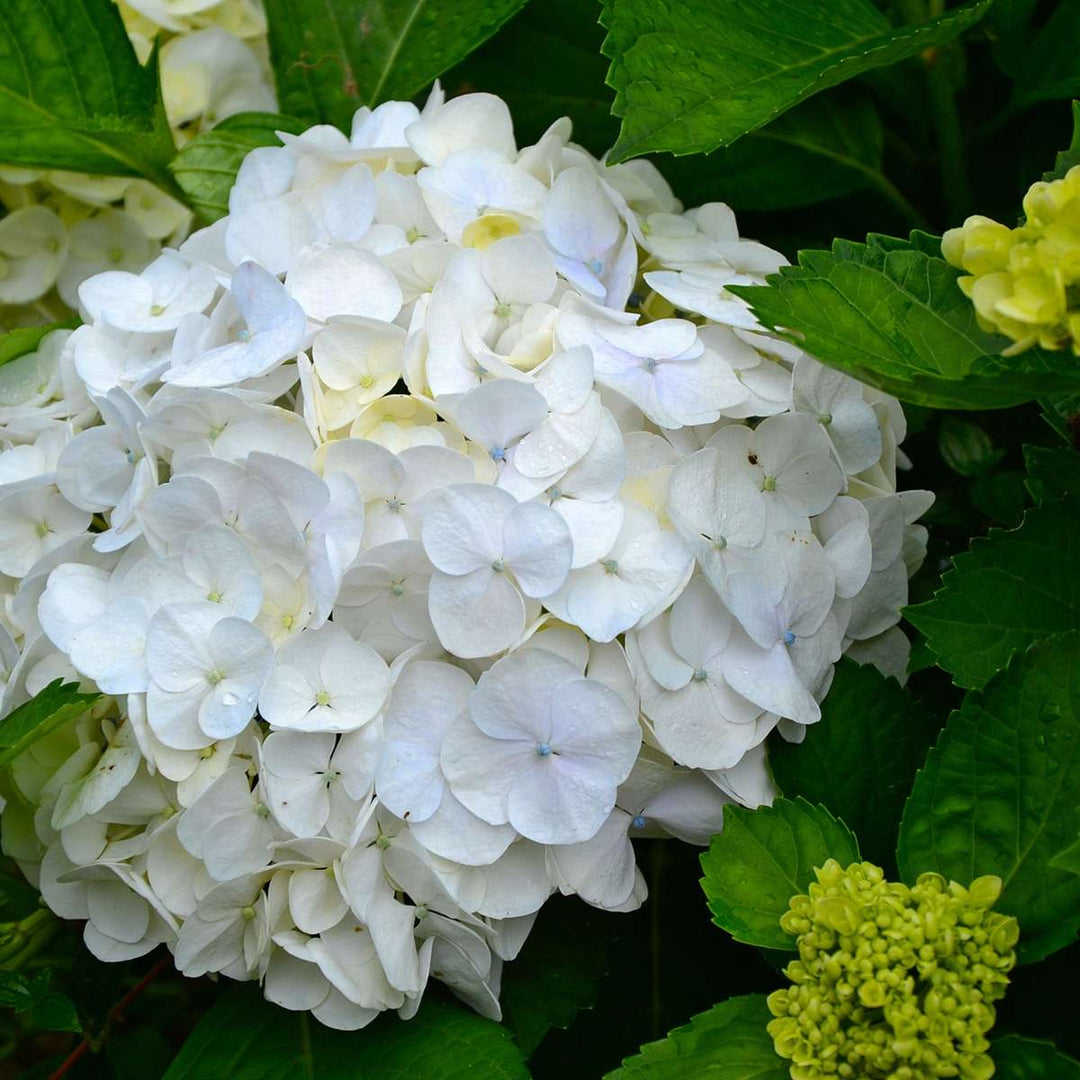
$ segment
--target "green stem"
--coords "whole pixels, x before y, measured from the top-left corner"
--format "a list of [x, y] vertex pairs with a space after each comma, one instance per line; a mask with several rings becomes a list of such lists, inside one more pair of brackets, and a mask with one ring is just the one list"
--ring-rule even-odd
[[950, 220], [958, 223], [970, 207], [970, 191], [967, 179], [963, 133], [960, 118], [948, 72], [943, 62], [944, 54], [934, 47], [924, 53], [931, 110], [941, 167], [943, 190]]
[[881, 173], [873, 170], [868, 170], [868, 174], [872, 177], [874, 185], [883, 196], [912, 224], [917, 228], [928, 230], [930, 226], [930, 222], [922, 212], [908, 200], [900, 190], [885, 176]]

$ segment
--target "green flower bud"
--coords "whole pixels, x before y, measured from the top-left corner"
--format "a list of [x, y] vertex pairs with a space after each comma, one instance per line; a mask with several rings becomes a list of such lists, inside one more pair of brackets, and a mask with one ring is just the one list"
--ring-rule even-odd
[[1001, 892], [1001, 880], [991, 876], [975, 879], [967, 889], [936, 874], [923, 874], [912, 888], [886, 880], [882, 869], [865, 862], [844, 868], [832, 860], [818, 870], [806, 894], [793, 897], [780, 925], [796, 937], [799, 957], [785, 969], [792, 986], [769, 995], [768, 1006], [774, 1018], [767, 1026], [778, 1054], [788, 1060], [791, 1080], [935, 1080], [939, 1077], [985, 1080], [992, 1074], [987, 1035], [996, 1019], [993, 1004], [1004, 993], [1018, 935], [1016, 920], [990, 911]]

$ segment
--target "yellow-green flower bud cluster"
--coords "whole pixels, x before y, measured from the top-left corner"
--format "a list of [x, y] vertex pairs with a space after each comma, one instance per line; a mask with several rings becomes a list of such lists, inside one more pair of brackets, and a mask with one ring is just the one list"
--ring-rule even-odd
[[1012, 355], [1036, 344], [1049, 350], [1069, 347], [1080, 356], [1080, 166], [1074, 167], [1061, 179], [1033, 184], [1024, 199], [1025, 224], [1011, 229], [984, 216], [970, 216], [961, 227], [946, 231], [941, 248], [946, 261], [970, 275], [959, 279], [960, 286], [974, 304], [980, 327], [1000, 333], [1015, 341], [1004, 353]]
[[844, 869], [829, 859], [806, 894], [794, 897], [780, 925], [796, 937], [799, 957], [784, 969], [793, 986], [773, 992], [767, 1001], [774, 1018], [767, 1026], [778, 1054], [791, 1062], [791, 1080], [846, 1078], [856, 1080], [930, 1080], [943, 1077], [987, 1080], [994, 1072], [987, 1036], [996, 1018], [992, 1002], [1002, 997], [1016, 959], [1017, 920], [989, 910], [1000, 894], [1001, 880], [992, 876], [977, 878], [967, 889], [936, 874], [923, 874], [914, 887], [887, 881], [879, 866], [859, 862]]

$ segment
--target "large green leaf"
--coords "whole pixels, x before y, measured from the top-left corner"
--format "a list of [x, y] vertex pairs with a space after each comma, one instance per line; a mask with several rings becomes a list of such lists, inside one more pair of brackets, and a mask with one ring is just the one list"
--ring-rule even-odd
[[514, 1031], [516, 1041], [526, 1055], [531, 1055], [552, 1027], [568, 1028], [582, 1009], [591, 1009], [595, 1002], [597, 982], [607, 971], [608, 930], [604, 915], [575, 898], [566, 900], [556, 899], [546, 904], [520, 955], [505, 968], [500, 997], [505, 1023]]
[[[883, 132], [875, 107], [866, 95], [840, 91], [810, 100], [729, 147], [702, 158], [660, 159], [656, 163], [679, 197], [690, 204], [720, 199], [737, 209], [777, 209], [811, 205], [873, 184], [893, 199], [892, 187], [881, 172]], [[443, 78], [448, 92], [491, 91], [505, 98], [510, 106], [519, 143], [535, 142], [556, 117], [566, 114], [574, 123], [574, 140], [600, 156], [610, 148], [618, 135], [618, 120], [611, 115], [612, 92], [605, 82], [607, 66], [598, 49], [603, 36], [592, 7], [573, 0], [551, 0], [544, 4], [530, 4], [488, 42]]]
[[1015, 1035], [1010, 1035], [993, 1040], [990, 1052], [996, 1066], [993, 1080], [1080, 1080], [1080, 1063], [1058, 1051], [1052, 1043]]
[[911, 883], [921, 872], [934, 871], [963, 884], [988, 873], [1000, 876], [1005, 887], [996, 908], [1017, 918], [1020, 926], [1019, 956], [1022, 962], [1033, 962], [1074, 941], [1080, 924], [1080, 877], [1051, 863], [1080, 833], [1080, 662], [1080, 633], [1073, 632], [1032, 647], [980, 691], [970, 692], [950, 719], [917, 778], [903, 814], [897, 856], [902, 878]]
[[834, 682], [822, 706], [822, 720], [808, 728], [802, 745], [778, 741], [770, 746], [770, 761], [775, 779], [786, 797], [800, 796], [823, 805], [855, 831], [862, 856], [892, 871], [900, 813], [917, 771], [937, 733], [938, 724], [917, 701], [892, 678], [885, 678], [875, 668], [845, 659], [837, 666]]
[[872, 185], [893, 198], [894, 189], [882, 173], [883, 131], [877, 111], [867, 96], [840, 92], [812, 99], [727, 147], [702, 158], [658, 162], [662, 172], [686, 178], [685, 189], [693, 193], [695, 202], [722, 200], [739, 209], [770, 210], [806, 206]]
[[607, 1074], [604, 1080], [784, 1080], [788, 1080], [788, 1063], [777, 1055], [766, 1027], [771, 1017], [764, 995], [733, 997], [692, 1018], [688, 1024], [670, 1032], [666, 1038], [643, 1046], [639, 1054], [625, 1060], [621, 1067]]
[[1080, 71], [1075, 60], [1080, 47], [1080, 7], [1072, 0], [1061, 0], [1037, 29], [1018, 27], [1013, 30], [1012, 39], [1013, 48], [1007, 52], [998, 49], [999, 57], [1007, 56], [1006, 64], [1013, 79], [1013, 106], [1024, 107], [1043, 100], [1067, 98], [1080, 94]]
[[764, 286], [732, 286], [730, 291], [746, 300], [762, 322], [813, 353], [819, 360], [910, 402], [937, 408], [975, 409], [1008, 407], [1043, 395], [1080, 389], [1080, 368], [1070, 354], [1033, 349], [1010, 359], [999, 355], [1009, 340], [978, 328], [973, 306], [956, 284], [960, 273], [936, 254], [923, 234], [914, 234], [912, 242], [871, 235], [867, 244], [836, 240], [831, 251], [800, 251], [798, 266], [785, 267]]
[[1033, 499], [1038, 502], [1061, 498], [1068, 492], [1080, 494], [1080, 454], [1068, 448], [1049, 448], [1027, 445], [1023, 447], [1024, 460], [1028, 475], [1026, 485]]
[[83, 714], [101, 695], [96, 693], [86, 694], [79, 692], [78, 683], [64, 683], [57, 677], [29, 701], [15, 709], [0, 721], [0, 767], [5, 766], [36, 741], [68, 721]]
[[5, 0], [0, 7], [0, 162], [19, 166], [68, 169], [90, 173], [143, 176], [176, 193], [166, 167], [175, 151], [158, 86], [156, 54], [145, 67], [139, 64], [113, 0]]
[[264, 1000], [256, 987], [239, 986], [223, 994], [195, 1027], [162, 1080], [360, 1080], [502, 1080], [528, 1080], [529, 1074], [508, 1030], [462, 1006], [427, 999], [415, 1018], [405, 1023], [392, 1014], [383, 1017], [359, 1034], [328, 1029], [304, 1013], [288, 1012]]
[[527, 0], [266, 0], [271, 54], [280, 105], [285, 113], [307, 121], [332, 123], [348, 132], [353, 114], [360, 105], [374, 106], [386, 100], [409, 99], [491, 36]]
[[573, 121], [573, 140], [599, 156], [610, 148], [618, 134], [618, 120], [611, 115], [612, 92], [605, 82], [607, 64], [599, 51], [604, 32], [596, 21], [596, 5], [575, 0], [546, 0], [526, 6], [492, 38], [441, 79], [449, 95], [477, 91], [494, 92], [508, 101], [519, 146], [536, 142], [553, 121], [566, 114]]
[[739, 941], [766, 948], [792, 950], [796, 946], [793, 938], [780, 928], [779, 922], [793, 896], [804, 893], [814, 878], [813, 871], [832, 857], [845, 867], [860, 857], [855, 837], [843, 822], [838, 820], [823, 806], [816, 806], [801, 798], [793, 800], [781, 798], [768, 807], [751, 810], [732, 804], [723, 809], [723, 831], [712, 838], [709, 850], [700, 856], [705, 875], [702, 883], [714, 921]]
[[228, 198], [241, 163], [249, 151], [257, 147], [281, 145], [277, 130], [299, 135], [305, 125], [289, 117], [271, 113], [248, 112], [233, 115], [210, 130], [199, 134], [186, 144], [169, 167], [192, 207], [207, 222], [213, 222], [228, 213]]
[[616, 161], [661, 150], [682, 154], [712, 151], [765, 124], [807, 97], [877, 67], [890, 64], [950, 40], [976, 22], [990, 6], [989, 0], [976, 0], [921, 27], [893, 27], [869, 0], [834, 0], [824, 9], [819, 0], [678, 0], [604, 0], [603, 24], [609, 29], [603, 51], [612, 61], [608, 81], [616, 91], [614, 112], [623, 119], [621, 134], [611, 157]]
[[905, 616], [924, 634], [941, 667], [950, 672], [959, 686], [979, 688], [1006, 665], [1013, 653], [1051, 635], [1080, 627], [1080, 493], [1027, 511], [1019, 527], [1010, 531], [992, 529], [987, 537], [974, 539], [968, 552], [956, 555], [934, 598], [904, 610]]

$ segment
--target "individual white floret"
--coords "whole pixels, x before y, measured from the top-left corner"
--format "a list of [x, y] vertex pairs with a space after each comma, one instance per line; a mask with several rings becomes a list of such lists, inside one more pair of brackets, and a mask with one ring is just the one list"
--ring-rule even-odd
[[510, 823], [520, 834], [541, 843], [574, 843], [595, 835], [615, 803], [615, 789], [628, 775], [641, 741], [636, 719], [617, 695], [595, 680], [583, 679], [572, 663], [538, 648], [508, 656], [484, 673], [471, 697], [469, 716], [458, 719], [447, 732], [440, 756], [442, 769], [455, 796], [475, 814], [492, 824]]

